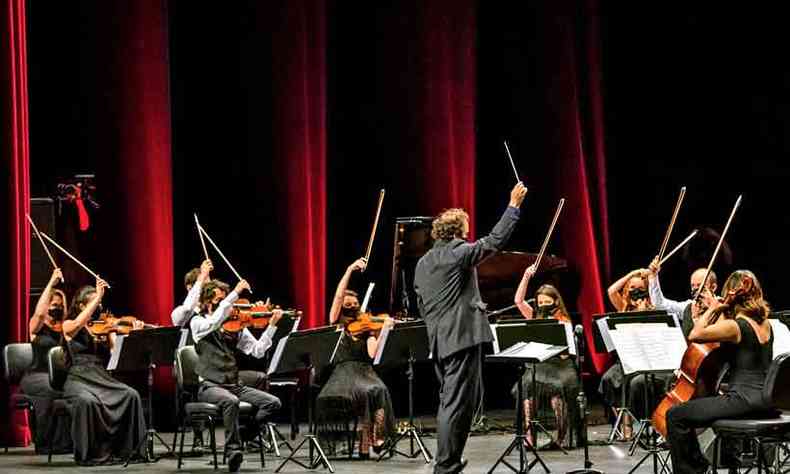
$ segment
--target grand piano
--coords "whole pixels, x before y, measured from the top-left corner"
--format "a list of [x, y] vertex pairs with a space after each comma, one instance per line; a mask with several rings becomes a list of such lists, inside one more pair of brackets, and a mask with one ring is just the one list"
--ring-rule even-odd
[[[390, 297], [390, 314], [401, 319], [420, 319], [420, 316], [413, 287], [414, 271], [417, 261], [434, 245], [430, 234], [433, 217], [419, 217], [402, 217], [396, 219]], [[537, 254], [514, 251], [504, 251], [487, 258], [478, 268], [478, 281], [482, 298], [492, 312], [504, 309], [513, 305], [514, 295], [525, 269], [536, 261]], [[566, 260], [554, 255], [544, 255], [540, 268], [530, 284], [530, 291], [537, 289], [540, 284], [550, 283], [559, 288], [570, 311], [573, 311], [579, 288], [579, 280], [575, 271], [570, 268]], [[497, 320], [518, 315], [518, 311], [514, 308], [495, 315]]]

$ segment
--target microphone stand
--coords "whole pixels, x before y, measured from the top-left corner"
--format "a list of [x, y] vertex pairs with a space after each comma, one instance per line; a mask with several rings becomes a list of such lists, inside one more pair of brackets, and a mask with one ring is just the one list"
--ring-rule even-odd
[[584, 362], [585, 348], [584, 344], [583, 329], [581, 325], [577, 325], [574, 332], [577, 346], [577, 372], [579, 387], [579, 392], [577, 396], [578, 405], [582, 422], [582, 435], [584, 447], [584, 468], [569, 471], [565, 474], [606, 474], [602, 471], [591, 468], [593, 464], [589, 458], [588, 430], [587, 419], [587, 402], [582, 379], [582, 370]]

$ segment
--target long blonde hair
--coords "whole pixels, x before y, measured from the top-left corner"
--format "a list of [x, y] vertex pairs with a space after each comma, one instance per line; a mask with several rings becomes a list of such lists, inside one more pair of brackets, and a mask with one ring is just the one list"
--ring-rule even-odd
[[761, 285], [754, 274], [748, 270], [735, 270], [728, 278], [721, 290], [721, 295], [726, 301], [730, 292], [736, 292], [736, 296], [730, 296], [730, 301], [715, 309], [712, 314], [716, 316], [720, 314], [727, 318], [733, 318], [739, 314], [745, 315], [759, 324], [768, 318], [771, 310], [769, 305], [764, 299]]
[[[632, 277], [628, 281], [621, 291], [621, 297], [623, 301], [623, 307], [619, 309], [621, 313], [622, 312], [629, 312], [637, 310], [637, 305], [631, 300], [630, 295], [629, 284], [632, 279], [637, 278], [641, 279], [643, 282], [645, 287], [645, 291], [648, 291], [649, 287], [649, 283], [647, 277], [643, 274]], [[651, 309], [653, 308], [653, 304], [648, 296], [647, 302], [648, 308]]]

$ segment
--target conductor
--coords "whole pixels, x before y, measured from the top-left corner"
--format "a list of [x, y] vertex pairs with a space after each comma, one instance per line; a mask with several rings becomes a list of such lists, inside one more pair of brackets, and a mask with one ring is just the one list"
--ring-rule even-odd
[[454, 474], [462, 471], [466, 463], [462, 456], [471, 426], [474, 413], [482, 398], [482, 344], [493, 340], [493, 335], [484, 313], [485, 307], [479, 292], [476, 267], [486, 258], [501, 250], [509, 239], [519, 218], [521, 205], [527, 193], [527, 188], [520, 182], [511, 190], [509, 205], [489, 235], [471, 243], [466, 240], [469, 232], [469, 215], [462, 209], [454, 208], [443, 211], [433, 222], [432, 235], [436, 243], [416, 264], [414, 284], [419, 308], [427, 326], [431, 351], [440, 385], [439, 404], [437, 415], [437, 453], [434, 474]]

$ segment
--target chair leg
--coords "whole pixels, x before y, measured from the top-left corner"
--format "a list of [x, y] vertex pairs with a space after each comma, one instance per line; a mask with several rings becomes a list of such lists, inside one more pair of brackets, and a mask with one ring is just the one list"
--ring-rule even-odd
[[262, 432], [261, 428], [259, 428], [258, 431], [258, 436], [259, 448], [261, 463], [261, 468], [265, 468], [265, 463], [264, 446]]
[[208, 424], [210, 437], [211, 448], [213, 456], [213, 461], [214, 469], [216, 470], [218, 469], [217, 454], [217, 448], [215, 434], [215, 427], [213, 418], [209, 416], [208, 420]]
[[53, 449], [53, 444], [54, 432], [56, 423], [55, 422], [56, 417], [54, 414], [49, 418], [47, 431], [48, 443], [48, 458], [47, 463], [50, 464], [52, 459]]
[[296, 407], [298, 387], [295, 386], [291, 391], [290, 403], [291, 415], [290, 413], [291, 421], [291, 432], [290, 437], [292, 441], [295, 441], [299, 428], [297, 417], [297, 407]]
[[[183, 455], [184, 441], [186, 429], [186, 423], [181, 423], [180, 430], [181, 438], [179, 451], [178, 454], [178, 463], [177, 467], [180, 471], [182, 465], [183, 459]], [[176, 441], [178, 437], [178, 429], [176, 432]], [[192, 423], [190, 417], [190, 425]], [[175, 443], [174, 446], [175, 448]]]
[[712, 472], [717, 474], [718, 470], [719, 452], [721, 438], [717, 435], [715, 435], [714, 442], [713, 456], [712, 465]]

